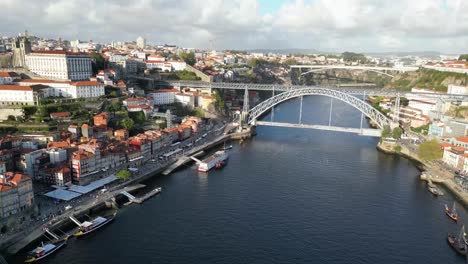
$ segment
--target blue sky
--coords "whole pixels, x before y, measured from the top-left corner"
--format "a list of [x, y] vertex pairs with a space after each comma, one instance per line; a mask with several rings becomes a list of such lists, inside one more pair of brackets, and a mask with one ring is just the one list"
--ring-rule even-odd
[[272, 14], [274, 13], [287, 1], [283, 0], [259, 0], [260, 8], [260, 12], [262, 15], [269, 14], [267, 13]]

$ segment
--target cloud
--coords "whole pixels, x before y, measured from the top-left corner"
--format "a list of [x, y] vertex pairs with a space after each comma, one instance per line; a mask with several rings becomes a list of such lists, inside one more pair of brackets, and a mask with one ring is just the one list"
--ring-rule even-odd
[[[141, 34], [151, 43], [172, 43], [187, 47], [209, 47], [212, 42], [215, 48], [309, 48], [342, 51], [346, 50], [369, 51], [404, 50], [437, 50], [456, 53], [465, 51], [468, 46], [468, 0], [324, 0], [286, 0], [281, 4], [277, 4], [266, 13], [260, 10], [259, 0], [206, 0], [202, 2], [198, 0], [138, 0], [134, 1], [118, 0], [1, 0], [0, 19], [0, 35], [14, 35], [27, 29], [34, 35], [55, 38], [94, 40], [105, 42], [116, 40], [133, 40]], [[269, 1], [262, 1], [262, 5], [267, 5]]]

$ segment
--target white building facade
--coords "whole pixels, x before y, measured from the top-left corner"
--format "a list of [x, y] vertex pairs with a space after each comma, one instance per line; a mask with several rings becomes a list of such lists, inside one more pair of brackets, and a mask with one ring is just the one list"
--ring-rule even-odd
[[44, 92], [44, 97], [56, 97], [79, 98], [86, 98], [97, 97], [105, 95], [104, 84], [94, 81], [81, 81], [75, 82], [61, 81], [57, 81], [42, 79], [25, 79], [17, 82], [20, 86], [41, 85], [48, 86], [49, 88], [45, 94]]
[[58, 79], [75, 81], [78, 80], [84, 80], [88, 79], [92, 76], [91, 59], [87, 54], [62, 51], [37, 51], [26, 55], [26, 65], [29, 70], [41, 76]]
[[175, 95], [180, 91], [178, 91], [175, 89], [169, 89], [165, 90], [158, 90], [151, 93], [148, 95], [152, 97], [154, 101], [154, 105], [158, 105], [173, 104], [175, 101]]

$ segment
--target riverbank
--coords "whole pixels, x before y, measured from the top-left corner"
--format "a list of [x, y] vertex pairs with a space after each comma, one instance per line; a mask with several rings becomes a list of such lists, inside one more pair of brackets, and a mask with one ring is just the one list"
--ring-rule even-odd
[[[399, 144], [379, 143], [376, 148], [380, 151], [387, 154], [392, 155], [398, 155], [408, 159], [414, 162], [416, 166], [421, 172], [420, 179], [426, 181], [441, 185], [446, 190], [453, 194], [465, 208], [468, 208], [468, 193], [464, 191], [461, 187], [456, 184], [454, 180], [454, 175], [438, 165], [434, 163], [431, 163], [421, 160], [415, 152], [404, 146]], [[399, 146], [401, 149], [398, 151], [396, 150], [395, 146]]]
[[[54, 230], [68, 224], [69, 223], [68, 216], [71, 215], [80, 216], [108, 208], [111, 206], [108, 201], [115, 199], [119, 196], [123, 190], [128, 191], [134, 190], [128, 186], [135, 186], [151, 178], [159, 175], [172, 166], [171, 172], [182, 166], [187, 162], [191, 160], [189, 157], [197, 154], [206, 150], [209, 150], [221, 144], [227, 140], [232, 139], [232, 140], [249, 138], [251, 135], [251, 130], [246, 130], [246, 131], [223, 135], [217, 137], [211, 141], [187, 151], [186, 155], [180, 157], [160, 167], [151, 167], [140, 170], [139, 174], [135, 177], [109, 189], [107, 193], [92, 201], [81, 205], [72, 211], [69, 211], [57, 217], [53, 222], [48, 224], [49, 230]], [[39, 239], [43, 234], [42, 225], [28, 230], [22, 238], [11, 241], [3, 241], [0, 245], [0, 251], [6, 255], [14, 255], [29, 244]], [[184, 162], [178, 162], [182, 160]]]

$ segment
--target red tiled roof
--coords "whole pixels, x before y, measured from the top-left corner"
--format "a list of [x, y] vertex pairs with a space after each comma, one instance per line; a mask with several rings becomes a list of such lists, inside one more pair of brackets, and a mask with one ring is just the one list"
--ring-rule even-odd
[[27, 86], [13, 85], [0, 85], [0, 90], [9, 90], [26, 91], [31, 91], [33, 90], [31, 86]]
[[52, 118], [55, 117], [68, 117], [72, 114], [69, 112], [53, 112], [55, 113], [51, 113], [50, 115]]
[[468, 136], [463, 136], [465, 137], [457, 137], [456, 140], [459, 141], [466, 143], [468, 143]]
[[30, 53], [35, 54], [54, 54], [71, 55], [88, 55], [87, 53], [75, 52], [74, 52], [59, 50], [48, 51], [44, 50], [39, 50], [37, 51], [33, 51]]
[[21, 79], [23, 80], [19, 80], [16, 82], [29, 83], [71, 83], [68, 81], [60, 81], [56, 80], [42, 79]]
[[6, 78], [8, 77], [12, 78], [13, 77], [19, 77], [18, 74], [17, 74], [14, 72], [0, 72], [0, 77]]
[[163, 90], [158, 90], [151, 92], [154, 93], [178, 93], [179, 91], [175, 89], [161, 89]]
[[99, 82], [93, 81], [77, 81], [79, 82], [74, 82], [70, 83], [70, 85], [75, 86], [103, 86], [103, 84]]

